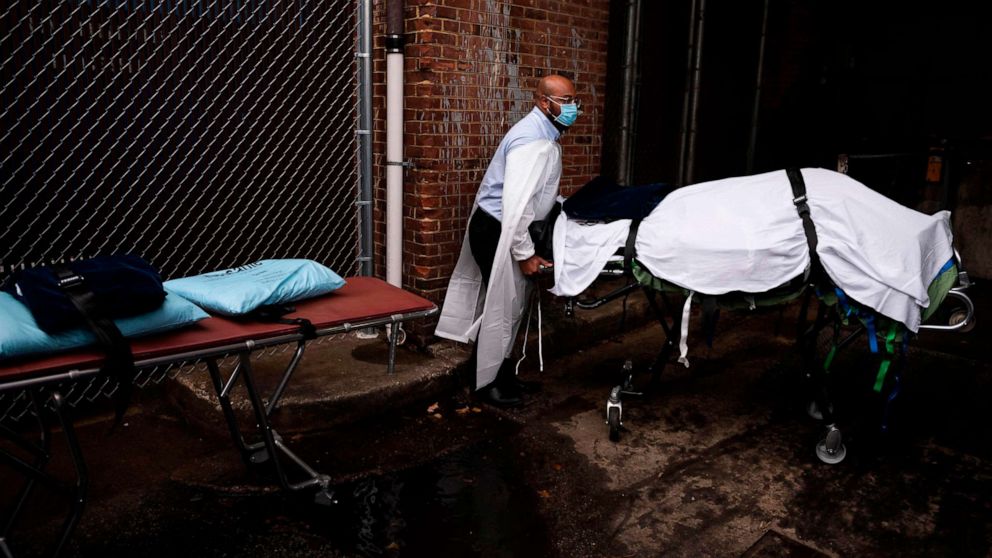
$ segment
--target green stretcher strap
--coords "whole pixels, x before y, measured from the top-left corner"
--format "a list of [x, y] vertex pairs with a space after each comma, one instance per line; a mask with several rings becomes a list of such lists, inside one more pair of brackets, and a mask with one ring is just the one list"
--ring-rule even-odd
[[830, 367], [835, 356], [837, 351], [837, 346], [835, 343], [831, 348], [824, 360], [823, 366], [824, 372], [829, 372]]
[[890, 326], [885, 339], [885, 355], [880, 365], [876, 378], [874, 389], [875, 392], [880, 393], [884, 383], [886, 376], [891, 365], [893, 355], [895, 351], [894, 343], [898, 330], [898, 324], [894, 321]]
[[889, 369], [891, 365], [891, 358], [886, 356], [883, 360], [879, 368], [874, 386], [874, 390], [876, 393], [880, 393], [886, 376]]
[[833, 335], [830, 349], [823, 362], [823, 369], [825, 373], [828, 373], [839, 347], [840, 331], [840, 323], [835, 320], [833, 324]]

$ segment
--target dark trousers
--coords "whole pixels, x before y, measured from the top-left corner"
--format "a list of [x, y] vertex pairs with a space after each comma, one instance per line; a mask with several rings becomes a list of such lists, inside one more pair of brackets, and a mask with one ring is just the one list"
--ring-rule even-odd
[[[501, 222], [480, 208], [478, 208], [471, 218], [468, 227], [470, 248], [473, 256], [482, 273], [484, 286], [488, 286], [492, 271], [502, 227]], [[499, 384], [514, 375], [513, 359], [504, 359], [494, 383]], [[475, 380], [477, 361], [478, 343], [473, 346], [473, 351], [469, 364], [470, 384], [477, 389], [485, 386], [475, 386]]]
[[472, 216], [468, 227], [470, 248], [474, 258], [482, 273], [484, 284], [488, 285], [496, 255], [497, 248], [501, 232], [501, 222], [480, 208]]

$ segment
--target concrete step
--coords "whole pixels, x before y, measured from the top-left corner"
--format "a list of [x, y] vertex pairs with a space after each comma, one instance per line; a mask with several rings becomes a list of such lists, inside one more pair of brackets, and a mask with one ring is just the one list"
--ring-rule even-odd
[[[443, 341], [420, 350], [404, 347], [397, 348], [395, 374], [387, 375], [388, 344], [381, 330], [378, 339], [360, 339], [353, 333], [310, 342], [271, 419], [282, 434], [326, 429], [371, 417], [396, 408], [430, 400], [452, 393], [465, 383], [459, 380], [470, 354], [470, 346]], [[542, 304], [544, 357], [553, 358], [573, 352], [620, 333], [623, 304], [618, 300], [593, 310], [577, 310], [573, 317], [564, 316], [564, 299], [545, 295]], [[227, 431], [217, 397], [205, 367], [201, 365], [194, 370], [180, 373], [166, 390], [172, 403], [177, 406], [190, 424], [215, 431]], [[275, 389], [296, 347], [291, 345], [280, 349], [260, 351], [252, 356], [253, 376], [266, 401]], [[647, 322], [649, 309], [643, 295], [634, 292], [628, 303], [623, 329], [632, 329]], [[240, 380], [232, 393], [232, 405], [246, 423], [253, 422], [246, 392]], [[536, 367], [536, 321], [530, 329], [527, 366]], [[592, 295], [600, 295], [623, 283], [615, 281], [590, 290]], [[227, 377], [233, 369], [234, 358], [222, 364], [223, 377]]]
[[[412, 403], [455, 388], [455, 378], [451, 372], [462, 358], [455, 352], [442, 353], [433, 357], [404, 347], [397, 348], [395, 372], [387, 375], [388, 345], [381, 332], [379, 339], [362, 339], [351, 333], [310, 342], [272, 416], [273, 423], [283, 434], [328, 428], [369, 417], [383, 410]], [[218, 399], [206, 369], [199, 367], [191, 372], [178, 375], [168, 390], [170, 397], [191, 424], [213, 430], [226, 429]], [[293, 355], [295, 345], [260, 352], [252, 355], [253, 379], [267, 402], [278, 385]], [[243, 382], [239, 379], [231, 397], [232, 405], [240, 416], [251, 419], [251, 408]], [[222, 376], [226, 379], [234, 368], [234, 358], [222, 363]]]

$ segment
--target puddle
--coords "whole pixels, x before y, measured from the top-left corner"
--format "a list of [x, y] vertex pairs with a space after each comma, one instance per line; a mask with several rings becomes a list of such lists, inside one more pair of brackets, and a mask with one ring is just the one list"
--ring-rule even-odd
[[[315, 505], [309, 496], [288, 497], [280, 492], [233, 494], [173, 484], [139, 497], [90, 506], [63, 556], [107, 558], [141, 556], [148, 558], [186, 556], [201, 558], [241, 556], [294, 557], [386, 557], [413, 556], [504, 557], [553, 555], [545, 524], [537, 514], [538, 496], [526, 486], [514, 461], [520, 458], [504, 439], [482, 442], [423, 465], [334, 487], [337, 504], [329, 506]], [[61, 520], [49, 523], [36, 525], [9, 540], [15, 556], [42, 556]]]
[[332, 507], [319, 509], [308, 521], [315, 533], [330, 538], [342, 550], [364, 556], [434, 555], [441, 556], [537, 556], [550, 554], [550, 547], [543, 522], [537, 513], [537, 495], [525, 485], [513, 461], [518, 456], [501, 442], [485, 442], [422, 466], [337, 487], [335, 494], [338, 503]]

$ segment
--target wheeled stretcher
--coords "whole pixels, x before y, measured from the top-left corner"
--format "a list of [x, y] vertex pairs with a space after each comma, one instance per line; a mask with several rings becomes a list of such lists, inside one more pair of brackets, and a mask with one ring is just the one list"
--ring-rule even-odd
[[[878, 336], [880, 376], [876, 382], [876, 392], [886, 388], [889, 404], [898, 393], [901, 371], [890, 363], [898, 362], [900, 345], [909, 339], [908, 331], [898, 328], [894, 339], [895, 347], [884, 348], [884, 339], [893, 326], [891, 322], [872, 314], [855, 315], [844, 309], [834, 290], [824, 291], [824, 285], [816, 285], [799, 278], [769, 292], [755, 294], [731, 293], [712, 298], [717, 308], [734, 311], [744, 311], [785, 305], [797, 300], [801, 301], [796, 332], [802, 367], [801, 376], [808, 379], [811, 391], [810, 414], [825, 424], [824, 436], [816, 444], [817, 457], [826, 463], [839, 463], [846, 454], [840, 428], [834, 416], [827, 373], [837, 353], [861, 337]], [[602, 296], [596, 297], [577, 296], [566, 299], [566, 315], [574, 315], [575, 309], [590, 310], [627, 297], [638, 291], [643, 293], [664, 335], [661, 347], [652, 362], [645, 368], [635, 368], [629, 361], [624, 370], [622, 382], [611, 389], [606, 401], [606, 419], [610, 441], [619, 441], [623, 423], [623, 401], [625, 396], [641, 396], [644, 388], [637, 386], [637, 375], [644, 371], [650, 378], [650, 386], [657, 386], [664, 369], [678, 350], [681, 339], [682, 305], [687, 294], [686, 290], [654, 276], [634, 260], [631, 272], [624, 272], [622, 256], [617, 256], [599, 275], [604, 278], [630, 277], [626, 284]], [[974, 305], [965, 292], [971, 281], [956, 261], [942, 274], [943, 280], [933, 282], [934, 297], [943, 300], [944, 311], [939, 314], [946, 322], [923, 323], [919, 329], [948, 332], [967, 330], [974, 321]], [[825, 353], [819, 341], [824, 331], [834, 332]], [[935, 306], [925, 313], [925, 320], [939, 317]], [[814, 303], [817, 307], [810, 317], [810, 311]], [[874, 324], [868, 326], [869, 315]]]
[[[703, 330], [712, 329], [716, 308], [751, 309], [802, 300], [797, 335], [803, 374], [811, 380], [814, 400], [809, 412], [824, 421], [826, 433], [816, 446], [818, 458], [831, 464], [841, 461], [846, 452], [833, 410], [826, 373], [837, 353], [864, 333], [872, 352], [880, 357], [874, 389], [894, 397], [899, 391], [899, 368], [908, 340], [920, 329], [959, 330], [970, 326], [975, 308], [964, 291], [970, 284], [951, 245], [948, 212], [928, 217], [893, 203], [847, 177], [820, 169], [788, 170], [689, 186], [669, 194], [643, 221], [621, 219], [607, 223], [569, 222], [567, 215], [555, 224], [555, 286], [552, 293], [567, 297], [566, 313], [624, 298], [636, 290], [644, 292], [666, 338], [648, 371], [655, 382], [674, 351], [679, 350], [679, 361], [688, 366], [686, 337], [692, 300], [703, 305]], [[618, 441], [623, 421], [623, 396], [636, 393], [633, 367], [628, 365], [624, 380], [610, 391], [605, 410], [611, 440]], [[600, 298], [582, 298], [580, 294], [597, 276], [629, 276], [628, 284]], [[942, 305], [955, 307], [946, 324], [926, 323]], [[820, 335], [828, 327], [834, 329], [828, 352], [817, 355]], [[672, 297], [683, 297], [681, 306], [673, 305]], [[807, 316], [816, 299], [815, 317]]]
[[[280, 486], [287, 491], [314, 490], [318, 501], [329, 500], [330, 477], [315, 470], [288, 447], [270, 421], [308, 344], [311, 339], [370, 328], [389, 326], [388, 373], [393, 373], [396, 347], [403, 322], [430, 316], [438, 312], [434, 303], [375, 278], [353, 277], [341, 288], [331, 294], [295, 303], [295, 311], [285, 317], [290, 321], [301, 318], [304, 325], [210, 317], [182, 330], [132, 340], [132, 350], [139, 373], [135, 382], [148, 382], [148, 374], [167, 367], [201, 362], [205, 363], [235, 444], [246, 464], [270, 466]], [[79, 385], [96, 386], [94, 392], [111, 393], [117, 386], [100, 372], [104, 357], [96, 350], [80, 350], [69, 353], [0, 364], [0, 417], [21, 419], [0, 422], [0, 435], [10, 442], [11, 450], [0, 448], [0, 464], [21, 474], [24, 484], [0, 525], [0, 556], [11, 555], [6, 541], [33, 488], [40, 482], [65, 492], [70, 508], [54, 546], [53, 555], [60, 552], [78, 522], [86, 502], [88, 476], [83, 451], [75, 434], [66, 395], [80, 389]], [[253, 376], [250, 354], [275, 345], [296, 344], [280, 380], [268, 398], [264, 398]], [[75, 479], [68, 484], [53, 476], [46, 468], [52, 453], [51, 414], [61, 428], [71, 456]], [[257, 430], [245, 436], [231, 402], [231, 394], [240, 379], [246, 391]], [[219, 361], [230, 356], [238, 360], [232, 372], [224, 378]], [[36, 435], [26, 431], [25, 418], [35, 423]]]

